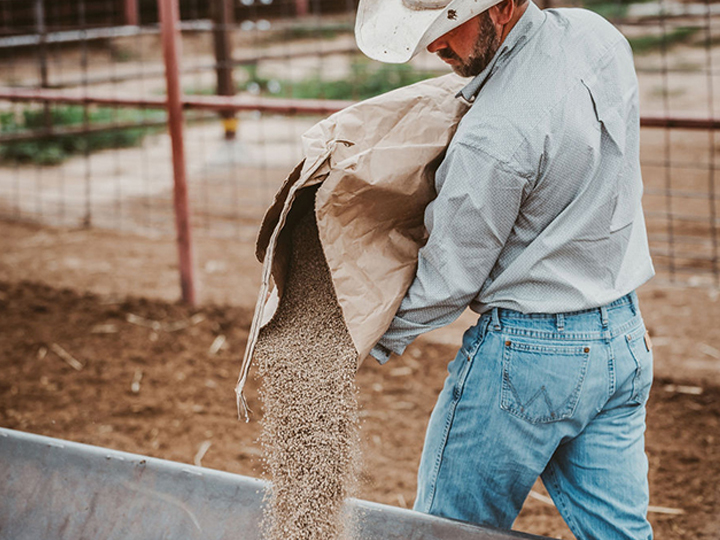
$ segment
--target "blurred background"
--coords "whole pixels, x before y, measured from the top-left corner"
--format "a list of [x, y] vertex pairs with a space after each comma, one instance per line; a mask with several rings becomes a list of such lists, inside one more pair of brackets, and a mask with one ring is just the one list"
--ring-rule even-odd
[[[0, 0], [0, 218], [65, 227], [95, 227], [148, 235], [174, 235], [172, 199], [173, 163], [164, 102], [166, 83], [157, 0]], [[327, 112], [311, 100], [360, 100], [447, 71], [447, 65], [425, 52], [406, 65], [384, 65], [368, 60], [357, 49], [353, 40], [354, 0], [179, 0], [179, 85], [185, 105], [183, 138], [193, 231], [198, 238], [221, 237], [251, 243], [259, 220], [280, 182], [301, 158], [300, 135]], [[640, 84], [643, 121], [642, 162], [646, 188], [644, 201], [654, 259], [662, 280], [718, 286], [718, 209], [715, 136], [717, 104], [720, 4], [666, 0], [642, 2], [588, 0], [582, 5], [610, 19], [627, 36], [634, 51]], [[214, 96], [237, 96], [232, 108], [220, 110], [227, 99], [211, 100]], [[255, 96], [268, 99], [267, 109], [242, 100]], [[541, 7], [560, 7], [566, 3], [544, 0]], [[343, 105], [325, 105], [328, 112]]]
[[[0, 0], [0, 426], [256, 476], [262, 475], [262, 456], [256, 440], [262, 411], [253, 379], [246, 392], [254, 417], [249, 424], [237, 423], [234, 390], [261, 275], [253, 245], [260, 219], [284, 179], [302, 157], [301, 136], [312, 124], [350, 103], [449, 71], [444, 62], [424, 52], [407, 65], [385, 65], [368, 60], [357, 50], [353, 35], [355, 0]], [[618, 27], [632, 45], [640, 87], [643, 202], [657, 276], [639, 290], [643, 315], [654, 345], [656, 379], [648, 407], [647, 451], [650, 465], [651, 514], [658, 538], [717, 539], [720, 528], [720, 368], [719, 155], [720, 3], [667, 0], [640, 1], [588, 0], [574, 4], [539, 0], [542, 9], [577, 5], [598, 12]], [[385, 367], [366, 361], [357, 374], [363, 442], [363, 471], [358, 495], [371, 500], [410, 508], [415, 494], [415, 476], [427, 420], [464, 330], [477, 316], [467, 312], [455, 324], [422, 337]], [[515, 526], [521, 530], [563, 538], [572, 538], [540, 483], [533, 490]]]

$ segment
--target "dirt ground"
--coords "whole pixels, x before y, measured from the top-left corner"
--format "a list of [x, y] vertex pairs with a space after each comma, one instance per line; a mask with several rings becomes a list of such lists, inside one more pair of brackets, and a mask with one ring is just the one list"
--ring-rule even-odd
[[[262, 476], [258, 436], [262, 412], [257, 401], [256, 381], [251, 381], [247, 394], [254, 416], [249, 424], [237, 420], [233, 390], [249, 325], [259, 271], [246, 244], [203, 238], [197, 239], [197, 274], [202, 286], [202, 307], [192, 309], [178, 304], [175, 246], [170, 238], [153, 239], [98, 230], [69, 230], [0, 221], [0, 426], [190, 463], [206, 440], [212, 444], [202, 460], [204, 466], [252, 476]], [[650, 463], [651, 505], [661, 508], [649, 513], [658, 539], [720, 539], [720, 358], [720, 304], [716, 290], [673, 287], [653, 282], [639, 290], [644, 316], [655, 342], [656, 380], [649, 404], [647, 448]], [[362, 498], [399, 506], [412, 506], [416, 482], [415, 476], [426, 424], [462, 327], [469, 319], [465, 315], [459, 323], [417, 341], [404, 355], [383, 366], [367, 361], [358, 372], [363, 448]], [[519, 530], [561, 538], [573, 538], [538, 482], [514, 527]], [[78, 371], [69, 365], [65, 352], [83, 365]]]

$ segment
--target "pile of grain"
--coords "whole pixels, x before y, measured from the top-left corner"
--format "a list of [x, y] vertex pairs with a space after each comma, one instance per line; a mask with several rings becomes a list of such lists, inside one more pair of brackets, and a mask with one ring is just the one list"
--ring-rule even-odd
[[292, 254], [284, 293], [273, 321], [261, 331], [255, 355], [263, 381], [260, 394], [264, 411], [261, 441], [266, 467], [272, 486], [267, 502], [263, 527], [265, 538], [273, 540], [332, 540], [350, 535], [343, 503], [355, 490], [359, 456], [357, 402], [355, 379], [357, 354], [342, 317], [319, 240], [314, 212], [310, 211], [298, 223], [292, 233]]

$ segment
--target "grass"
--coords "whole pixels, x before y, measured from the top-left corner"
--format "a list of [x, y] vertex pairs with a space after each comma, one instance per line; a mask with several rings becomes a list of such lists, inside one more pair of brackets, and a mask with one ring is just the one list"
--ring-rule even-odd
[[281, 36], [281, 40], [319, 39], [317, 38], [328, 39], [332, 39], [343, 34], [351, 34], [353, 31], [353, 25], [350, 23], [334, 23], [336, 24], [312, 25], [294, 25], [286, 29]]
[[686, 94], [686, 90], [681, 88], [671, 89], [666, 89], [662, 86], [653, 86], [651, 93], [654, 97], [663, 97], [667, 94], [668, 97], [680, 97]]
[[586, 2], [584, 6], [587, 9], [591, 10], [609, 20], [615, 20], [624, 18], [627, 15], [629, 4], [622, 2], [609, 2], [605, 1], [597, 2], [594, 1], [590, 2]]
[[246, 77], [244, 81], [238, 85], [238, 90], [279, 97], [307, 99], [344, 99], [363, 100], [438, 75], [434, 72], [417, 70], [409, 65], [384, 64], [380, 65], [373, 64], [368, 61], [359, 61], [351, 64], [351, 75], [343, 79], [326, 80], [318, 74], [299, 81], [278, 80], [265, 78], [258, 75], [256, 66], [245, 66]]
[[629, 6], [636, 3], [644, 3], [653, 2], [657, 0], [584, 0], [581, 5], [587, 9], [593, 11], [606, 18], [612, 21], [625, 18], [628, 12]]
[[111, 44], [109, 48], [110, 54], [113, 61], [120, 63], [133, 61], [139, 59], [140, 57], [136, 51], [128, 47]]
[[[126, 148], [140, 145], [147, 134], [157, 128], [141, 127], [142, 122], [163, 119], [166, 114], [162, 111], [153, 111], [134, 109], [91, 108], [88, 112], [88, 122], [91, 127], [123, 122], [135, 122], [140, 125], [136, 128], [118, 129], [82, 135], [60, 135], [27, 141], [8, 142], [0, 146], [0, 161], [7, 163], [30, 163], [40, 165], [56, 165], [75, 155], [113, 148]], [[0, 112], [0, 134], [11, 134], [43, 129], [46, 125], [45, 112], [42, 107], [27, 107], [18, 112]], [[84, 125], [85, 115], [83, 106], [70, 105], [51, 107], [49, 120], [53, 127], [78, 127]]]
[[[696, 27], [678, 27], [669, 31], [665, 37], [654, 35], [645, 35], [627, 38], [635, 54], [646, 54], [660, 50], [664, 46], [669, 48], [676, 44], [689, 42], [700, 29]], [[646, 3], [656, 0], [583, 0], [583, 7], [589, 10], [593, 11], [610, 20], [618, 22], [627, 17], [629, 8], [632, 4], [639, 3]]]
[[663, 46], [669, 48], [676, 44], [689, 42], [697, 32], [701, 29], [697, 27], [678, 27], [668, 32], [665, 36], [651, 35], [647, 35], [627, 38], [635, 54], [647, 54], [662, 49]]
[[354, 26], [352, 22], [327, 22], [317, 21], [312, 23], [304, 22], [296, 22], [285, 28], [264, 33], [260, 41], [264, 43], [285, 42], [297, 40], [316, 39], [332, 40], [342, 35], [353, 34]]

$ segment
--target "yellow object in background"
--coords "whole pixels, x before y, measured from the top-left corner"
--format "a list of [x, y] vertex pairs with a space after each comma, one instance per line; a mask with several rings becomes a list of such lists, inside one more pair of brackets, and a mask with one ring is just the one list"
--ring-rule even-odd
[[222, 124], [227, 138], [233, 138], [237, 131], [238, 122], [237, 118], [232, 117], [222, 119]]

